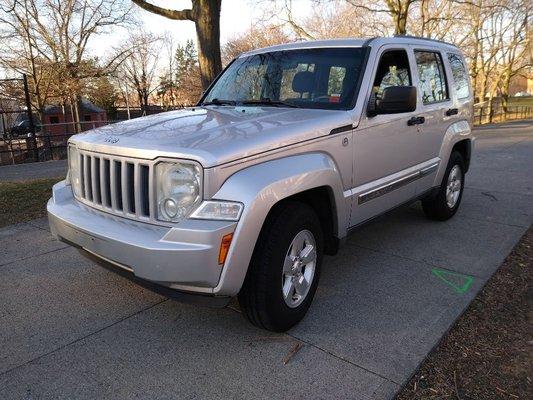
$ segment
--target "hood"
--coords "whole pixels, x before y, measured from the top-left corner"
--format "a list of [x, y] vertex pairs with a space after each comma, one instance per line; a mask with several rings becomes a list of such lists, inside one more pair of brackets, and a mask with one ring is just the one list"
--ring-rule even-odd
[[108, 125], [74, 136], [71, 141], [83, 149], [126, 156], [152, 159], [158, 157], [172, 157], [196, 160], [207, 168], [329, 134], [331, 129], [352, 123], [347, 111], [265, 107], [236, 107], [208, 106], [167, 112]]

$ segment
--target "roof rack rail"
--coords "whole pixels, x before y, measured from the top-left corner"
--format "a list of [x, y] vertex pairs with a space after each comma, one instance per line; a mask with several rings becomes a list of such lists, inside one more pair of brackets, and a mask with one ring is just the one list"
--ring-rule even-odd
[[362, 45], [362, 47], [368, 47], [373, 40], [381, 38], [376, 36], [375, 37], [371, 37], [365, 40], [365, 41]]
[[445, 44], [450, 46], [457, 47], [457, 46], [451, 43], [445, 41], [434, 39], [421, 37], [412, 35], [400, 34], [393, 34], [393, 37], [405, 38], [416, 39], [427, 41], [437, 42], [438, 43]]

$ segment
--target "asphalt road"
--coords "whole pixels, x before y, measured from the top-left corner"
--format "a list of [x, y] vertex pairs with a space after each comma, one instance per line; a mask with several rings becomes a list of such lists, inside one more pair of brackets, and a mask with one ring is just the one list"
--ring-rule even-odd
[[[45, 219], [0, 229], [0, 399], [113, 399], [217, 399], [221, 398], [244, 399], [388, 399], [393, 397], [493, 273], [533, 221], [533, 124], [520, 124], [478, 130], [478, 141], [461, 208], [452, 220], [442, 223], [426, 220], [417, 204], [380, 218], [358, 230], [336, 257], [325, 257], [322, 277], [315, 301], [303, 322], [286, 334], [274, 334], [254, 328], [245, 321], [235, 305], [219, 310], [180, 304], [146, 291], [80, 257], [75, 250], [50, 238]], [[304, 345], [284, 366], [283, 360], [298, 341]]]

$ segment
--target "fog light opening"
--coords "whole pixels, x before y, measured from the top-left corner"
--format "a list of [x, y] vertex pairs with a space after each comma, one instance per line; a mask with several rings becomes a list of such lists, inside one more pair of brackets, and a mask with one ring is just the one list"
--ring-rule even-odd
[[175, 218], [178, 214], [179, 210], [177, 203], [172, 199], [168, 198], [164, 200], [164, 209], [169, 218], [171, 219]]

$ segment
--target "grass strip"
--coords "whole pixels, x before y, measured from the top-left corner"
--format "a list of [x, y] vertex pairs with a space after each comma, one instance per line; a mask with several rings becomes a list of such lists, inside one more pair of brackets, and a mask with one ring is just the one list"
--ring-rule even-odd
[[532, 299], [533, 255], [533, 228], [530, 228], [486, 285], [436, 348], [427, 358], [418, 371], [397, 397], [397, 400], [436, 399], [484, 400], [497, 399], [531, 399], [533, 395], [532, 357], [533, 345], [532, 335], [533, 329]]
[[0, 182], [0, 227], [30, 220], [46, 216], [46, 204], [51, 195], [51, 189], [54, 184], [60, 180], [58, 177], [51, 179], [43, 179], [20, 182]]

